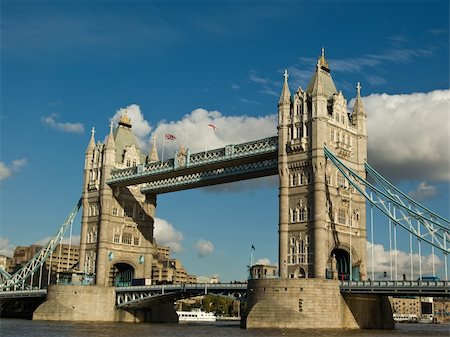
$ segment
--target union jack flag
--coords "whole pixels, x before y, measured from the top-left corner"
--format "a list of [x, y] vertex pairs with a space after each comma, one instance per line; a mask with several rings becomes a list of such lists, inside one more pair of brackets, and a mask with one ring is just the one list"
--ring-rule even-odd
[[165, 139], [171, 140], [175, 140], [176, 138], [174, 135], [170, 134], [165, 134]]

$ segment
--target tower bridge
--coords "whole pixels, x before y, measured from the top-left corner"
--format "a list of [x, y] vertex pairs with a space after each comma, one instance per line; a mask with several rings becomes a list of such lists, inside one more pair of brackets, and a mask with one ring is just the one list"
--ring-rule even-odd
[[[96, 320], [146, 320], [145, 316], [135, 313], [114, 313], [115, 298], [133, 298], [135, 307], [143, 307], [154, 296], [173, 299], [187, 294], [188, 286], [171, 294], [136, 295], [114, 287], [119, 282], [150, 277], [155, 253], [153, 229], [158, 194], [272, 175], [279, 176], [279, 213], [278, 232], [279, 254], [277, 279], [248, 280], [247, 292], [248, 311], [242, 321], [248, 327], [334, 327], [338, 328], [371, 327], [393, 327], [385, 296], [402, 289], [409, 291], [448, 293], [448, 285], [449, 221], [428, 210], [404, 194], [387, 181], [367, 163], [367, 115], [361, 97], [361, 87], [358, 82], [353, 112], [347, 111], [347, 101], [332, 80], [330, 67], [322, 52], [306, 90], [299, 88], [291, 95], [286, 71], [278, 105], [278, 132], [277, 136], [192, 154], [182, 146], [172, 159], [159, 161], [155, 139], [149, 155], [142, 152], [132, 130], [132, 122], [125, 112], [116, 128], [112, 123], [106, 141], [96, 143], [93, 130], [85, 155], [85, 161], [82, 200], [46, 247], [20, 271], [13, 275], [2, 274], [4, 281], [0, 288], [9, 291], [22, 287], [43, 265], [82, 204], [79, 270], [94, 276], [95, 286], [76, 288], [57, 286], [47, 294], [48, 303], [38, 310], [36, 317], [50, 317], [54, 306], [61, 306], [60, 299], [82, 298], [82, 302], [74, 302], [74, 308], [89, 302], [110, 308], [109, 312]], [[445, 255], [445, 281], [441, 284], [399, 284], [375, 284], [374, 271], [368, 271], [366, 243], [369, 237], [373, 241], [373, 208], [377, 208], [393, 223], [418, 238], [419, 243], [427, 243]], [[85, 310], [69, 311], [73, 320], [91, 318], [89, 305]], [[315, 317], [328, 317], [319, 323]], [[369, 182], [368, 175], [378, 186]]]

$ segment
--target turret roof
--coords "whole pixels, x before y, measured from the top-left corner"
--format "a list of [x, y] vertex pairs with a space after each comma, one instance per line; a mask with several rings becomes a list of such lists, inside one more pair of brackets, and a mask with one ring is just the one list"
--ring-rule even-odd
[[322, 87], [323, 93], [328, 99], [334, 94], [337, 94], [338, 92], [331, 76], [329, 67], [324, 55], [324, 49], [322, 49], [322, 54], [319, 58], [316, 70], [307, 87], [306, 92], [311, 95], [314, 93], [314, 88], [318, 86], [318, 83], [320, 83]]

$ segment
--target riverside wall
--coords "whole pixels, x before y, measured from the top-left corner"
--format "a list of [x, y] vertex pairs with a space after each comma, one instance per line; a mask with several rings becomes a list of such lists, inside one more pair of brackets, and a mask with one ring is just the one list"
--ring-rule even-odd
[[315, 279], [258, 279], [249, 281], [247, 293], [247, 308], [241, 322], [241, 326], [247, 328], [325, 329], [394, 328], [394, 322], [392, 316], [392, 311], [387, 297], [372, 295], [341, 295], [339, 288], [339, 282], [335, 280]]

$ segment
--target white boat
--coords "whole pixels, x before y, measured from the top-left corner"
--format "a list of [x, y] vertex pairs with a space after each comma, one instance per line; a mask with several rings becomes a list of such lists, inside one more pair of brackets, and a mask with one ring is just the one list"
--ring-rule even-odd
[[216, 321], [216, 317], [214, 313], [201, 311], [200, 309], [194, 309], [191, 311], [177, 311], [178, 316], [179, 318], [179, 322], [214, 322]]
[[402, 314], [394, 313], [393, 316], [394, 321], [398, 323], [414, 323], [418, 322], [418, 320], [417, 315], [411, 314]]

